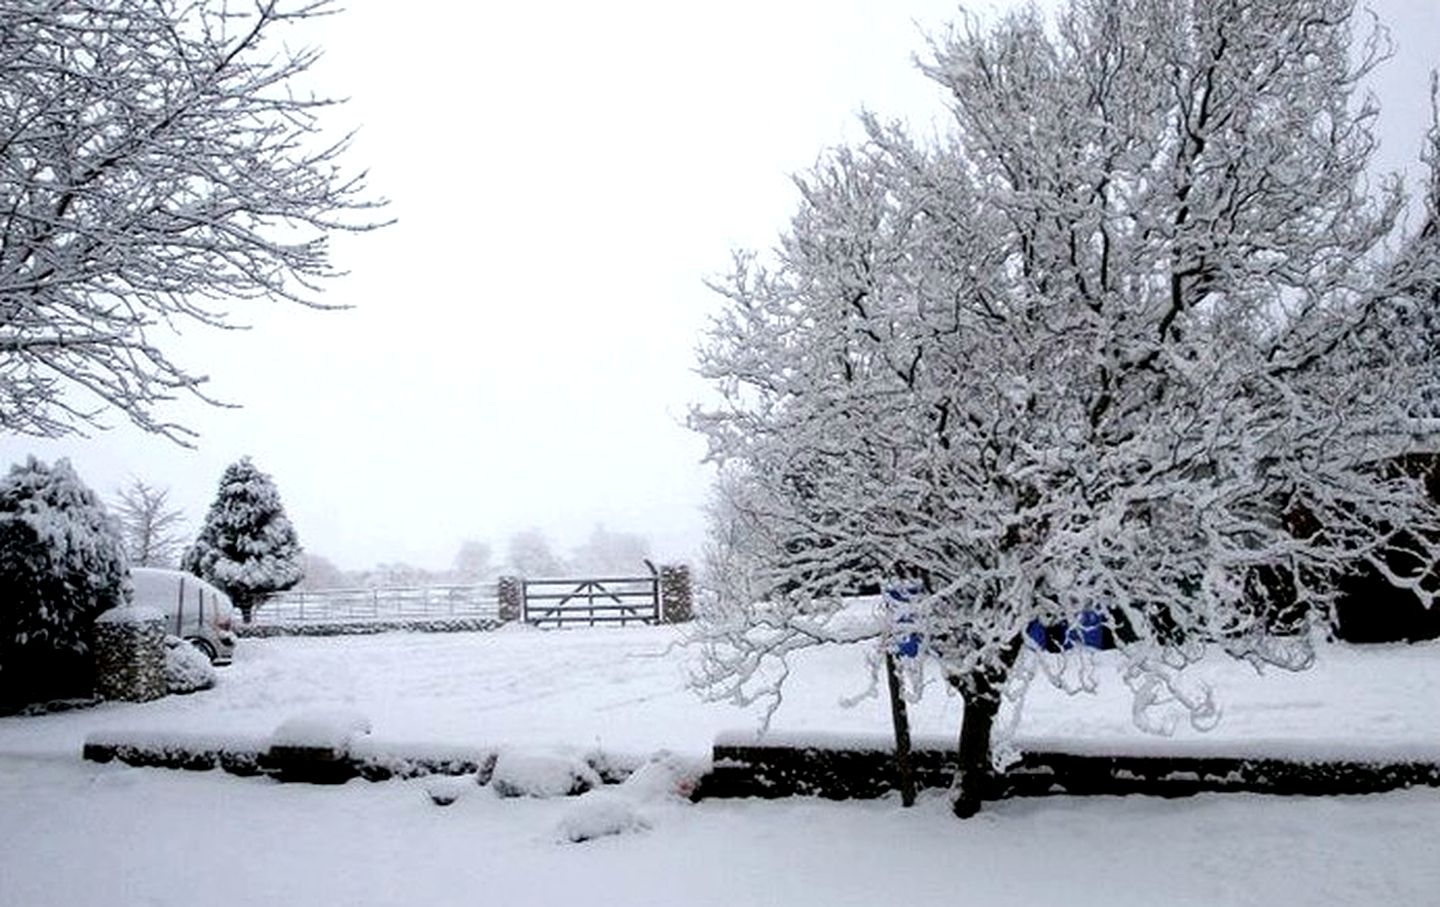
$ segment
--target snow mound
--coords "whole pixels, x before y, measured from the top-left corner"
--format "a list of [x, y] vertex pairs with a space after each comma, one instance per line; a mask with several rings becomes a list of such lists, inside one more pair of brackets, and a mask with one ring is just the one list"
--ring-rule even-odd
[[620, 788], [624, 795], [639, 801], [649, 801], [678, 798], [688, 800], [705, 769], [700, 760], [683, 758], [667, 752], [661, 752], [637, 768], [623, 783]]
[[534, 797], [545, 798], [581, 794], [601, 785], [602, 780], [593, 768], [580, 757], [561, 753], [505, 750], [498, 755], [490, 782], [496, 793], [503, 797]]
[[166, 637], [164, 658], [167, 687], [171, 694], [185, 694], [214, 687], [217, 681], [217, 674], [207, 657], [197, 648], [184, 640], [172, 635]]
[[353, 737], [371, 733], [371, 721], [363, 715], [350, 709], [320, 709], [297, 714], [284, 721], [271, 736], [269, 743], [271, 747], [315, 749], [329, 749], [339, 752], [347, 751]]
[[626, 798], [609, 791], [591, 791], [579, 797], [562, 818], [557, 827], [557, 836], [562, 843], [580, 843], [598, 838], [646, 830], [651, 826], [637, 811], [633, 803]]
[[433, 804], [439, 806], [449, 806], [458, 800], [473, 783], [473, 776], [454, 776], [438, 775], [427, 778], [424, 784], [426, 794]]

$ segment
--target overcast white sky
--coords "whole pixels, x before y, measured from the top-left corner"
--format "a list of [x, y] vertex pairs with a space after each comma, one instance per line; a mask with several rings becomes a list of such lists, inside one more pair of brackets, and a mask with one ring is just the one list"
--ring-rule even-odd
[[[197, 450], [185, 450], [119, 423], [109, 432], [55, 442], [0, 436], [0, 461], [68, 456], [91, 486], [107, 497], [131, 475], [171, 488], [174, 501], [198, 524], [224, 465], [247, 453], [274, 476], [305, 547], [349, 569], [395, 560], [437, 569], [449, 565], [462, 538], [502, 543], [514, 531], [538, 526], [563, 550], [583, 540], [593, 523], [646, 535], [663, 559], [689, 559], [701, 544], [709, 471], [700, 465], [704, 445], [682, 426], [687, 406], [706, 392], [691, 372], [697, 333], [715, 304], [701, 279], [724, 269], [733, 246], [767, 246], [794, 206], [789, 174], [810, 164], [824, 147], [857, 136], [853, 114], [862, 106], [926, 127], [941, 114], [939, 94], [910, 65], [922, 32], [941, 27], [958, 7], [942, 0], [734, 0], [723, 4], [630, 0], [436, 5], [427, 13], [382, 0], [357, 0], [314, 32], [326, 55], [314, 76], [323, 88], [352, 99], [332, 122], [362, 129], [349, 161], [370, 170], [373, 189], [391, 199], [396, 226], [342, 242], [337, 259], [353, 273], [331, 285], [326, 300], [356, 306], [341, 313], [262, 305], [236, 311], [254, 330], [238, 334], [187, 328], [177, 357], [212, 378], [211, 392], [244, 408], [218, 411], [187, 403], [172, 414], [201, 433]], [[1413, 156], [1428, 117], [1428, 69], [1440, 63], [1440, 5], [1431, 0], [1378, 0], [1370, 5], [1393, 31], [1398, 53], [1376, 81], [1388, 167]]]

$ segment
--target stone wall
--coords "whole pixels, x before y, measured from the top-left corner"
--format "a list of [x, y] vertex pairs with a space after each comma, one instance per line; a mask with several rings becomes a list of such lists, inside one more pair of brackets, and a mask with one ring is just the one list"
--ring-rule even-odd
[[497, 581], [497, 597], [499, 605], [499, 619], [503, 622], [518, 621], [522, 618], [524, 593], [523, 586], [523, 579], [515, 576], [500, 576]]
[[140, 702], [161, 698], [169, 693], [165, 670], [165, 621], [162, 615], [152, 609], [125, 607], [112, 609], [96, 620], [94, 638], [96, 662], [96, 692], [103, 699]]
[[670, 564], [659, 567], [659, 577], [662, 623], [678, 623], [690, 621], [693, 617], [693, 591], [690, 567], [682, 564]]

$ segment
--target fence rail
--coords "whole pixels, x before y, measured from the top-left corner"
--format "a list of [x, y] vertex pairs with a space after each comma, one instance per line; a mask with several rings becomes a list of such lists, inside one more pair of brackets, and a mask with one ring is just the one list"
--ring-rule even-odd
[[288, 591], [269, 596], [254, 612], [254, 622], [262, 624], [300, 624], [420, 621], [454, 618], [498, 619], [499, 607], [494, 584], [415, 587]]

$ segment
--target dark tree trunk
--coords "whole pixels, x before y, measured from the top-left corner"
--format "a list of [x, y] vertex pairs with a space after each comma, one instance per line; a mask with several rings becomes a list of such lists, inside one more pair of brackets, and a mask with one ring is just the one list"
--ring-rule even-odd
[[1023, 647], [1024, 635], [1016, 635], [1000, 655], [1000, 663], [977, 670], [968, 675], [949, 678], [965, 702], [958, 745], [958, 766], [952, 793], [952, 810], [957, 817], [963, 819], [976, 815], [993, 786], [993, 771], [990, 760], [992, 733], [1001, 702], [1001, 692], [1011, 670]]
[[952, 810], [958, 818], [970, 818], [978, 813], [991, 785], [992, 770], [990, 756], [992, 732], [999, 705], [999, 695], [983, 678], [973, 678], [987, 688], [988, 692], [964, 692], [963, 722], [959, 739], [957, 772], [952, 793]]
[[252, 623], [252, 617], [255, 606], [259, 603], [259, 598], [246, 594], [237, 594], [232, 595], [232, 602], [239, 610], [241, 615], [242, 623], [247, 624]]

